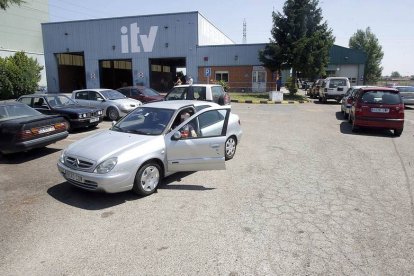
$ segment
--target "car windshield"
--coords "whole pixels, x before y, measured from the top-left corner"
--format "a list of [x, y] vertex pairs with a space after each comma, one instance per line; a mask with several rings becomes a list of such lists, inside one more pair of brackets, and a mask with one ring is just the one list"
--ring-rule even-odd
[[166, 95], [165, 100], [181, 100], [186, 99], [187, 91], [188, 91], [188, 87], [175, 87]]
[[47, 96], [46, 99], [49, 104], [52, 108], [54, 107], [61, 106], [76, 105], [76, 102], [70, 98], [64, 95], [55, 95], [53, 96]]
[[144, 90], [144, 94], [147, 96], [159, 96], [160, 94], [156, 91], [150, 88], [145, 88]]
[[7, 120], [19, 118], [33, 116], [40, 115], [42, 114], [34, 109], [33, 109], [26, 105], [20, 104], [16, 104], [18, 105], [6, 105], [0, 106], [0, 121], [5, 121]]
[[401, 102], [401, 98], [399, 94], [395, 92], [387, 91], [369, 91], [365, 93], [364, 93], [362, 97], [362, 101], [365, 103], [378, 104], [400, 104]]
[[140, 107], [131, 112], [120, 121], [111, 128], [111, 130], [121, 132], [137, 134], [146, 135], [160, 135], [165, 129], [171, 120], [175, 110], [168, 109], [154, 108], [144, 107]]
[[101, 93], [105, 98], [106, 99], [110, 100], [123, 99], [127, 97], [123, 95], [123, 94], [115, 90], [103, 90], [105, 91], [101, 91]]

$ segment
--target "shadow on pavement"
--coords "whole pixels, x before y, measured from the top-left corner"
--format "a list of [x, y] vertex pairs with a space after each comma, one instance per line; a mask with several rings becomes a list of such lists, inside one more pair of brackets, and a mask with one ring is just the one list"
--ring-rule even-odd
[[[125, 203], [125, 202], [137, 200], [143, 197], [137, 195], [130, 191], [119, 193], [109, 194], [101, 192], [93, 192], [81, 189], [73, 186], [67, 182], [63, 182], [48, 189], [47, 193], [56, 200], [71, 206], [87, 210], [99, 210], [108, 208]], [[199, 185], [183, 184], [171, 184], [176, 182], [180, 182], [183, 178], [195, 172], [184, 172], [182, 173], [177, 173], [163, 179], [161, 184], [157, 189], [174, 190], [206, 191], [216, 189], [214, 188], [208, 188]]]
[[51, 148], [45, 147], [47, 148], [41, 148], [30, 150], [26, 152], [19, 152], [17, 153], [4, 155], [0, 154], [0, 164], [19, 164], [34, 160], [35, 159], [41, 158], [47, 155], [48, 155], [52, 154], [61, 150], [62, 149]]
[[344, 117], [343, 112], [339, 111], [335, 113], [335, 115], [337, 120], [344, 121], [348, 119]]
[[340, 105], [342, 104], [335, 101], [328, 101], [325, 103], [321, 102], [318, 100], [314, 100], [313, 102], [314, 104], [327, 105]]
[[342, 122], [340, 125], [340, 131], [342, 134], [357, 135], [381, 137], [394, 138], [395, 138], [392, 131], [390, 130], [385, 129], [365, 128], [361, 128], [356, 132], [352, 132], [352, 128], [350, 123], [346, 122]]

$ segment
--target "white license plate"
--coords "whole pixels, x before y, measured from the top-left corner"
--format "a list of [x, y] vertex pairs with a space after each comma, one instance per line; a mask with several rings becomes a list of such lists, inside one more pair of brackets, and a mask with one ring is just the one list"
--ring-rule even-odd
[[92, 118], [90, 119], [90, 123], [96, 122], [99, 121], [99, 118], [95, 117], [97, 118]]
[[39, 129], [39, 134], [41, 134], [54, 131], [56, 129], [52, 126], [48, 127], [44, 127]]
[[371, 108], [371, 112], [376, 113], [389, 113], [389, 109], [387, 108]]
[[82, 176], [79, 175], [69, 171], [66, 171], [65, 176], [68, 178], [78, 182], [83, 182], [83, 180]]

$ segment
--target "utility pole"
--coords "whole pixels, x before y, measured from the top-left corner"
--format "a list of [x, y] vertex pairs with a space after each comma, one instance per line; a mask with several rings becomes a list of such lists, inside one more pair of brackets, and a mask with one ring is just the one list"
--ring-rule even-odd
[[243, 24], [243, 44], [246, 44], [247, 42], [247, 37], [246, 39], [247, 32], [246, 27], [247, 23], [246, 25], [246, 20], [244, 17]]

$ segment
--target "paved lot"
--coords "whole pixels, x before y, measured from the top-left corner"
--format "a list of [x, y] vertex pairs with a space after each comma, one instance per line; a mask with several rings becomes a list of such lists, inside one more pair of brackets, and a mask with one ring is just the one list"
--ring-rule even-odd
[[[295, 275], [327, 274], [332, 275], [414, 275], [414, 110], [407, 110], [405, 130], [400, 138], [394, 138], [389, 131], [368, 131], [355, 135], [338, 112], [339, 105], [310, 103], [293, 105], [261, 105], [233, 104], [233, 109], [241, 118], [244, 136], [234, 159], [228, 162], [226, 171], [200, 172], [176, 175], [167, 179], [156, 194], [141, 199], [130, 192], [110, 195], [85, 192], [72, 187], [59, 176], [55, 165], [61, 149], [79, 138], [90, 135], [92, 131], [73, 134], [67, 139], [45, 149], [0, 160], [0, 275]], [[108, 128], [111, 123], [105, 122], [100, 128]]]

